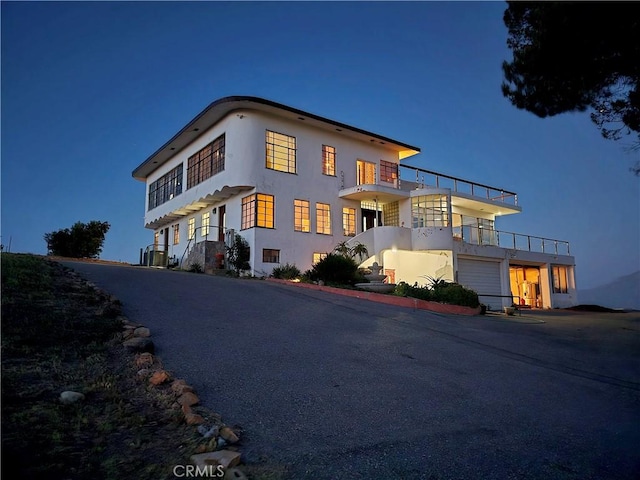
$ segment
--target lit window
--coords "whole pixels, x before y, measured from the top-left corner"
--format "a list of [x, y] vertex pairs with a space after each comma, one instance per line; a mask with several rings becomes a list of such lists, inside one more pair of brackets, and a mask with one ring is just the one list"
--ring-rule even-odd
[[155, 231], [157, 232], [154, 232], [154, 239], [153, 246], [154, 250], [157, 250], [159, 245], [159, 232]]
[[294, 231], [306, 232], [310, 232], [310, 208], [309, 201], [303, 200], [294, 200]]
[[429, 195], [414, 197], [412, 199], [412, 228], [431, 227], [447, 227], [449, 224], [448, 199], [447, 195], [441, 195]]
[[553, 286], [553, 293], [568, 293], [567, 272], [567, 267], [563, 266], [552, 266]]
[[195, 236], [195, 218], [191, 218], [188, 222], [188, 236], [189, 240], [193, 240]]
[[317, 228], [316, 232], [320, 234], [331, 234], [331, 217], [330, 206], [329, 204], [317, 203], [316, 206], [316, 222]]
[[266, 168], [289, 173], [296, 173], [296, 139], [297, 138], [266, 130]]
[[176, 245], [180, 243], [180, 233], [179, 229], [180, 225], [179, 224], [175, 224], [174, 226], [173, 237], [173, 241], [174, 245]]
[[319, 262], [320, 260], [324, 259], [327, 255], [327, 253], [313, 253], [313, 264], [315, 264]]
[[380, 162], [380, 177], [381, 181], [391, 183], [396, 183], [398, 176], [398, 164], [382, 160]]
[[335, 176], [335, 148], [327, 145], [323, 145], [322, 150], [322, 173], [325, 175]]
[[223, 134], [211, 143], [206, 146], [188, 159], [187, 176], [187, 189], [191, 188], [214, 175], [224, 170], [225, 152], [225, 135]]
[[343, 207], [343, 235], [348, 236], [356, 236], [356, 210], [353, 208]]
[[205, 237], [209, 235], [210, 219], [210, 212], [206, 212], [202, 214], [202, 225], [201, 230], [202, 230], [201, 234], [204, 238]]
[[253, 194], [242, 199], [241, 225], [241, 229], [245, 229], [255, 227], [274, 228], [274, 196], [265, 194]]
[[263, 263], [279, 263], [279, 260], [280, 250], [274, 249], [263, 249]]
[[357, 185], [362, 185], [367, 184], [371, 185], [376, 184], [376, 164], [371, 162], [367, 162], [362, 160], [357, 160]]
[[148, 204], [148, 211], [172, 199], [176, 196], [182, 193], [182, 186], [183, 164], [180, 164], [169, 172], [149, 185]]

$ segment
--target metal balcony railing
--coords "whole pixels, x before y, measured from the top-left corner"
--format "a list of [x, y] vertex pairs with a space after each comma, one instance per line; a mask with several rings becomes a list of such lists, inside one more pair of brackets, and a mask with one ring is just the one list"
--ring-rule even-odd
[[473, 226], [460, 226], [452, 228], [454, 238], [475, 245], [487, 245], [524, 251], [553, 254], [558, 255], [570, 255], [570, 246], [568, 241], [565, 241], [509, 232], [495, 230]]
[[518, 204], [517, 193], [498, 188], [478, 183], [420, 168], [406, 165], [399, 165], [403, 168], [415, 171], [415, 182], [421, 188], [428, 186], [434, 186], [437, 188], [448, 188], [457, 193], [465, 193], [472, 196], [485, 198], [491, 201], [499, 202], [517, 206]]

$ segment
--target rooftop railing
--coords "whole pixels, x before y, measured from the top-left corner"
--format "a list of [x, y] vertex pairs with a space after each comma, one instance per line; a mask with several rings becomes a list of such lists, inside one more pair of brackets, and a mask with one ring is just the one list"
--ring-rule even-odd
[[415, 182], [422, 188], [425, 186], [434, 186], [437, 188], [448, 188], [457, 193], [464, 193], [473, 196], [485, 198], [489, 200], [518, 206], [517, 193], [498, 188], [431, 171], [416, 167], [405, 165], [399, 165], [403, 168], [415, 171], [416, 178]]
[[558, 240], [528, 235], [482, 228], [475, 226], [459, 226], [453, 228], [453, 232], [454, 238], [459, 239], [467, 243], [475, 245], [488, 245], [517, 250], [542, 253], [547, 253], [557, 255], [570, 255], [570, 247], [568, 241]]

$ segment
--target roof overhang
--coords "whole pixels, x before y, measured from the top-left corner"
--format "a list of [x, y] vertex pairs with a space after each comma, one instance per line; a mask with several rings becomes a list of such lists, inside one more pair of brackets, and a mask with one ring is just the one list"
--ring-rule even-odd
[[217, 190], [186, 205], [183, 205], [163, 215], [157, 217], [145, 224], [145, 228], [156, 229], [165, 225], [173, 222], [192, 213], [208, 207], [225, 200], [241, 192], [251, 190], [255, 188], [254, 186], [241, 186], [225, 186], [221, 189]]
[[399, 200], [409, 198], [410, 192], [382, 185], [364, 184], [340, 190], [339, 197], [345, 199], [361, 201], [377, 201], [382, 204], [390, 203]]
[[248, 109], [261, 111], [308, 124], [366, 142], [382, 145], [397, 152], [399, 160], [420, 153], [419, 148], [339, 122], [265, 99], [249, 96], [229, 96], [217, 100], [210, 104], [167, 142], [149, 157], [132, 172], [132, 176], [138, 180], [145, 181], [148, 176], [203, 133], [231, 113], [238, 110]]

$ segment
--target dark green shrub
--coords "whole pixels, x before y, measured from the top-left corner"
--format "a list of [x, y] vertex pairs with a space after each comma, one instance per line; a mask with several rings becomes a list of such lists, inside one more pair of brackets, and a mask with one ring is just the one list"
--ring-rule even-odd
[[393, 293], [396, 295], [449, 304], [464, 306], [468, 306], [474, 308], [480, 305], [477, 293], [458, 284], [443, 281], [439, 279], [435, 282], [432, 282], [432, 287], [424, 286], [418, 286], [417, 283], [412, 286], [404, 282], [400, 282], [396, 287]]
[[297, 266], [286, 263], [286, 264], [274, 268], [271, 274], [272, 277], [278, 279], [285, 279], [289, 280], [299, 278], [301, 275], [301, 273]]
[[461, 285], [454, 283], [449, 283], [446, 285], [433, 290], [434, 296], [433, 300], [438, 302], [463, 306], [466, 306], [475, 308], [480, 304], [477, 293], [474, 291], [466, 288]]
[[335, 253], [330, 253], [313, 266], [309, 275], [312, 281], [322, 281], [326, 283], [353, 285], [357, 280], [357, 276], [358, 264], [351, 258]]

